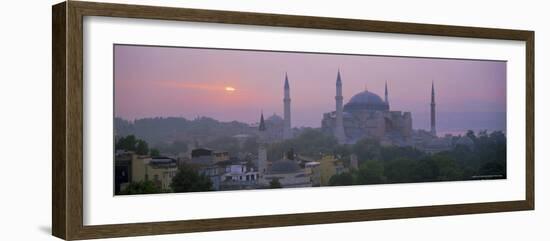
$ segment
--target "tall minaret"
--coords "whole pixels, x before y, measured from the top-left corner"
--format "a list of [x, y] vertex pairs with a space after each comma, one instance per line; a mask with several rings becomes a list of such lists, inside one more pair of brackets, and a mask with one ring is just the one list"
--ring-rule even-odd
[[434, 136], [436, 136], [436, 123], [435, 102], [435, 95], [434, 84], [432, 80], [431, 98], [431, 128], [430, 133]]
[[287, 74], [285, 72], [284, 98], [283, 100], [284, 104], [284, 118], [283, 135], [283, 139], [288, 139], [292, 138], [291, 121], [291, 107], [290, 90], [288, 78]]
[[258, 164], [257, 162], [258, 172], [259, 172], [262, 177], [264, 175], [262, 174], [266, 171], [267, 165], [267, 155], [266, 138], [265, 134], [266, 130], [266, 127], [264, 119], [263, 112], [261, 115], [258, 135], [259, 133], [258, 144], [259, 144], [258, 151]]
[[342, 87], [342, 83], [340, 73], [338, 69], [336, 84], [336, 94], [335, 98], [336, 102], [336, 122], [334, 130], [334, 135], [337, 140], [339, 144], [344, 144], [346, 141], [345, 133], [343, 125], [343, 102]]
[[388, 93], [387, 80], [385, 83], [385, 102], [388, 106], [389, 107]]

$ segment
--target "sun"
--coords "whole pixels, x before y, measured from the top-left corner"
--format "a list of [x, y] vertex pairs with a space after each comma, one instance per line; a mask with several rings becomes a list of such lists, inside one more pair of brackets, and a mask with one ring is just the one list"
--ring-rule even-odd
[[226, 86], [228, 87], [225, 87], [225, 91], [230, 92], [234, 92], [236, 89], [230, 86]]

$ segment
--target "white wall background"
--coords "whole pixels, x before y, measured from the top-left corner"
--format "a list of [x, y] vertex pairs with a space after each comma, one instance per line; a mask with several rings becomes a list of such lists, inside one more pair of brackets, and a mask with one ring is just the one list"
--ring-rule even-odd
[[[521, 240], [548, 240], [550, 233], [547, 228], [550, 221], [550, 175], [545, 174], [550, 167], [546, 160], [550, 157], [545, 138], [549, 133], [550, 110], [543, 104], [550, 100], [547, 93], [550, 89], [550, 70], [545, 68], [550, 64], [550, 29], [547, 23], [550, 19], [545, 1], [482, 1], [392, 0], [367, 2], [346, 0], [331, 1], [301, 0], [253, 1], [249, 0], [155, 1], [128, 0], [123, 2], [167, 4], [185, 7], [308, 15], [398, 21], [536, 30], [536, 174], [536, 211], [488, 214], [321, 225], [217, 232], [156, 236], [154, 240], [187, 240], [191, 241], [240, 240], [338, 240], [344, 238], [348, 240]], [[58, 1], [35, 0], [31, 1], [8, 1], [3, 3], [0, 14], [0, 104], [0, 193], [0, 240], [57, 240], [51, 236], [51, 115], [51, 5]], [[150, 240], [154, 237], [120, 238], [120, 240]]]

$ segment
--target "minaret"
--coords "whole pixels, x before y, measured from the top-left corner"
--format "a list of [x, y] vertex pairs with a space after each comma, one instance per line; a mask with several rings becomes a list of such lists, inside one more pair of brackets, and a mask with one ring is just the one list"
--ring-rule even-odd
[[432, 80], [431, 98], [431, 128], [430, 133], [434, 136], [436, 136], [436, 123], [435, 102], [435, 95], [434, 84]]
[[336, 84], [336, 94], [335, 98], [336, 102], [336, 121], [334, 131], [334, 135], [337, 140], [339, 144], [345, 144], [346, 140], [345, 133], [343, 125], [343, 102], [342, 87], [342, 83], [340, 73], [338, 69]]
[[290, 90], [288, 78], [287, 74], [285, 72], [284, 98], [283, 100], [284, 104], [284, 118], [283, 135], [283, 139], [288, 139], [292, 138], [291, 121], [291, 107]]
[[385, 102], [388, 106], [389, 107], [388, 93], [387, 80], [385, 83]]
[[265, 171], [266, 171], [267, 165], [267, 156], [266, 135], [265, 137], [266, 127], [263, 114], [263, 113], [261, 113], [261, 115], [258, 136], [259, 134], [258, 143], [259, 144], [258, 151], [258, 161], [257, 165], [259, 174], [262, 176]]

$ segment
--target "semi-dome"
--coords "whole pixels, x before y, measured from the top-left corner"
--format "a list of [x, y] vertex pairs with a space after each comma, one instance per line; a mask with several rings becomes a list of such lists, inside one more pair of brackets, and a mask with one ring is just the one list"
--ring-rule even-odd
[[388, 104], [384, 101], [383, 101], [381, 97], [374, 93], [373, 93], [366, 90], [353, 96], [350, 100], [344, 107], [344, 111], [349, 112], [357, 111], [362, 110], [389, 110]]
[[273, 116], [272, 114], [271, 116], [267, 118], [267, 121], [278, 123], [276, 122], [282, 122], [284, 121], [283, 118], [278, 115], [274, 113], [273, 112]]

